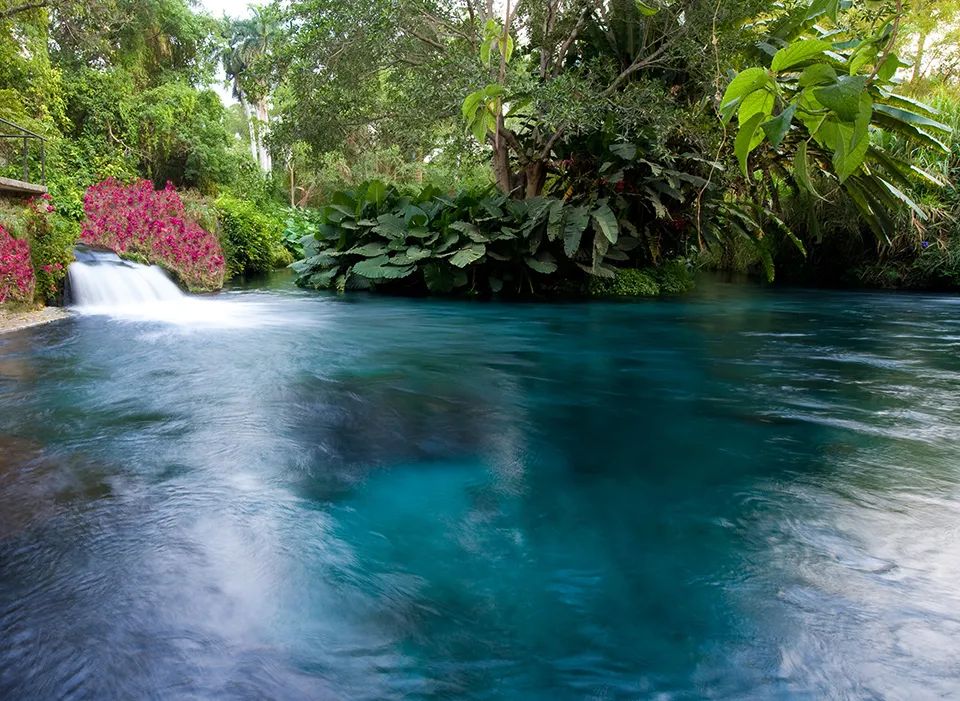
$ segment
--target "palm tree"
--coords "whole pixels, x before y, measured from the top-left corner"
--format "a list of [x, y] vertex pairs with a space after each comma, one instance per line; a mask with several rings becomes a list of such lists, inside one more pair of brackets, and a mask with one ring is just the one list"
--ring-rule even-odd
[[264, 143], [264, 137], [269, 124], [268, 98], [269, 82], [264, 76], [255, 74], [259, 65], [269, 54], [277, 34], [277, 23], [275, 15], [267, 9], [254, 6], [250, 8], [253, 14], [250, 19], [238, 20], [226, 19], [225, 30], [226, 45], [221, 52], [220, 59], [232, 87], [233, 95], [243, 106], [251, 131], [251, 151], [263, 171], [269, 172], [272, 166], [270, 154]]

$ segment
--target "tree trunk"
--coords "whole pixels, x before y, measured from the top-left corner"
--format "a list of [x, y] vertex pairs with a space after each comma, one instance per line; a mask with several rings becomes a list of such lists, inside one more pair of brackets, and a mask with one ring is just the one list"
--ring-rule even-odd
[[925, 45], [927, 38], [927, 34], [921, 32], [918, 41], [918, 46], [914, 64], [913, 74], [911, 81], [911, 85], [916, 85], [922, 74], [922, 61], [924, 57], [925, 49]]
[[501, 191], [507, 194], [511, 194], [513, 190], [513, 180], [510, 165], [509, 151], [505, 142], [502, 139], [498, 145], [495, 144], [493, 148], [492, 165], [497, 184]]
[[295, 177], [294, 162], [292, 157], [289, 162], [290, 184], [290, 204], [291, 208], [295, 208]]
[[240, 103], [246, 117], [248, 127], [250, 142], [251, 153], [254, 160], [255, 161], [259, 162], [258, 156], [256, 132], [252, 112], [249, 105], [241, 96]]
[[261, 99], [256, 104], [258, 127], [256, 131], [257, 135], [257, 145], [258, 159], [261, 169], [265, 172], [270, 172], [272, 169], [272, 162], [270, 154], [264, 143], [264, 133], [269, 123], [269, 115], [267, 109], [265, 100]]
[[546, 162], [539, 160], [525, 164], [524, 169], [525, 184], [524, 193], [524, 199], [531, 199], [541, 195], [545, 184], [547, 172]]

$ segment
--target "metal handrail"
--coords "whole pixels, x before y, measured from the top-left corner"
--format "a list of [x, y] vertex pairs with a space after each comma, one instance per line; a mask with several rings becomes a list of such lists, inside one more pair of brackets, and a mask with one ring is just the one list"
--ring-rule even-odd
[[0, 117], [0, 123], [7, 125], [22, 132], [21, 134], [0, 134], [0, 138], [8, 138], [22, 140], [23, 142], [22, 150], [23, 164], [23, 182], [29, 182], [28, 142], [33, 139], [40, 141], [41, 161], [41, 184], [45, 187], [45, 148], [46, 138], [21, 126], [4, 119]]

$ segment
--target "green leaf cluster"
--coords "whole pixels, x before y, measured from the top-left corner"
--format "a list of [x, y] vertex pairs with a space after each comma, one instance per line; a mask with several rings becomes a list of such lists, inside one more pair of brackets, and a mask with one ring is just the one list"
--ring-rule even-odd
[[[851, 5], [833, 0], [816, 0], [810, 4], [802, 4], [779, 24], [762, 46], [771, 56], [769, 66], [753, 66], [738, 73], [729, 84], [719, 106], [722, 121], [729, 122], [736, 116], [738, 125], [733, 149], [744, 176], [752, 180], [755, 171], [792, 182], [797, 189], [813, 198], [821, 197], [812, 182], [819, 178], [844, 189], [881, 242], [890, 240], [896, 212], [907, 207], [923, 220], [926, 215], [909, 194], [918, 176], [928, 181], [936, 179], [872, 143], [877, 133], [886, 132], [911, 140], [916, 146], [950, 152], [944, 141], [953, 133], [950, 127], [937, 119], [936, 110], [899, 93], [895, 73], [902, 64], [895, 52], [896, 5], [890, 2], [871, 9], [882, 13], [873, 35], [844, 40], [818, 23], [822, 19], [838, 22], [838, 13]], [[765, 144], [763, 160], [750, 165], [751, 154]]]
[[530, 294], [550, 285], [550, 277], [584, 280], [592, 276], [613, 279], [618, 265], [628, 264], [641, 242], [620, 221], [607, 198], [589, 203], [548, 196], [517, 201], [492, 190], [466, 191], [451, 196], [431, 186], [410, 194], [373, 180], [352, 191], [340, 191], [331, 198], [330, 204], [320, 209], [310, 231], [301, 238], [305, 258], [294, 265], [301, 286], [339, 290], [370, 287], [414, 293]]

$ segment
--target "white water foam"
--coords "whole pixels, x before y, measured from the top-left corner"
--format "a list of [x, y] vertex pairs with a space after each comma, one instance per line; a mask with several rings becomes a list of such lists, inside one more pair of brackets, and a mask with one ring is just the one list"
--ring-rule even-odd
[[184, 294], [160, 267], [142, 265], [122, 260], [112, 252], [86, 251], [68, 268], [69, 286], [73, 311], [86, 315], [105, 315], [127, 321], [147, 321], [183, 325], [245, 327], [261, 325], [269, 317], [255, 304], [194, 297]]

